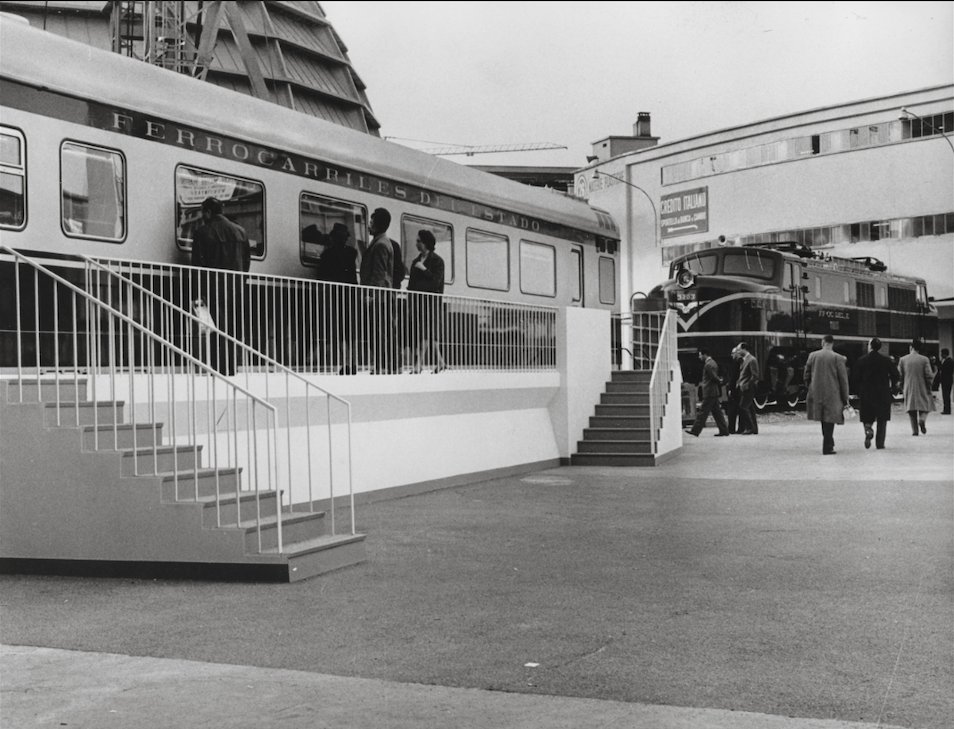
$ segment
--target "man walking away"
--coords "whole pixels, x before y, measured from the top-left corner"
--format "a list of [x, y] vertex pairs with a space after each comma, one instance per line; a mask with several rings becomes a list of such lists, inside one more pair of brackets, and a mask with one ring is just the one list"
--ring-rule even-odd
[[703, 362], [703, 373], [701, 385], [702, 400], [693, 426], [685, 431], [691, 435], [697, 437], [704, 427], [711, 412], [718, 428], [717, 436], [729, 436], [729, 429], [720, 405], [722, 381], [719, 376], [718, 365], [705, 349], [700, 348], [698, 352], [699, 359]]
[[811, 352], [808, 357], [804, 372], [804, 381], [808, 389], [807, 404], [807, 417], [811, 420], [820, 421], [823, 435], [823, 455], [832, 455], [836, 453], [834, 449], [834, 424], [844, 424], [844, 409], [849, 403], [849, 387], [845, 357], [833, 351], [834, 338], [830, 334], [823, 336], [822, 349]]
[[926, 434], [926, 420], [927, 414], [935, 409], [934, 400], [931, 387], [934, 377], [934, 373], [928, 358], [920, 353], [921, 345], [920, 340], [914, 339], [909, 347], [909, 354], [901, 358], [899, 362], [899, 367], [904, 398], [904, 406], [909, 415], [913, 435], [918, 436], [919, 427], [922, 434]]
[[[864, 427], [865, 437], [864, 445], [866, 449], [870, 448], [873, 437], [878, 450], [885, 448], [886, 424], [891, 415], [892, 395], [899, 383], [899, 373], [892, 360], [880, 352], [883, 343], [876, 337], [870, 340], [868, 353], [858, 359], [854, 369], [856, 389], [860, 399], [860, 418]], [[877, 430], [875, 435], [872, 426], [877, 423]]]

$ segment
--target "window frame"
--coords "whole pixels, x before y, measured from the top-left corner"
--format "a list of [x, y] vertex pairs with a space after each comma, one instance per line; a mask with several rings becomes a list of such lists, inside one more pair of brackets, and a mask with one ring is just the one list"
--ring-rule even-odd
[[[509, 292], [512, 287], [512, 273], [510, 237], [507, 235], [486, 230], [479, 228], [467, 227], [465, 230], [465, 278], [468, 287], [474, 289]], [[502, 239], [506, 242], [506, 277], [507, 279], [506, 288], [493, 287], [477, 285], [472, 283], [470, 277], [470, 240], [469, 235], [471, 232], [478, 233]]]
[[[302, 189], [298, 194], [298, 218], [297, 233], [298, 239], [299, 261], [303, 267], [313, 269], [317, 266], [318, 258], [309, 263], [303, 256], [302, 223], [302, 203], [305, 196], [316, 198], [334, 203], [338, 203], [350, 206], [354, 209], [362, 211], [366, 236], [365, 245], [370, 245], [371, 238], [369, 229], [370, 217], [367, 205], [342, 198], [336, 198], [331, 196]], [[358, 253], [356, 264], [360, 271], [361, 248], [356, 236], [352, 235], [352, 245]]]
[[[598, 263], [598, 278], [599, 300], [601, 304], [608, 305], [616, 305], [618, 298], [618, 286], [616, 266], [616, 262], [614, 258], [610, 256], [600, 255]], [[604, 298], [602, 269], [603, 261], [607, 261], [612, 265], [613, 281], [613, 300], [607, 300]]]
[[[59, 165], [58, 191], [59, 209], [59, 222], [61, 231], [65, 237], [82, 240], [91, 240], [120, 245], [124, 244], [128, 238], [130, 224], [128, 210], [128, 164], [125, 153], [120, 149], [89, 143], [73, 138], [65, 138], [60, 142], [58, 159]], [[64, 213], [64, 191], [63, 187], [64, 175], [64, 149], [67, 144], [118, 155], [122, 164], [122, 216], [123, 225], [122, 234], [119, 238], [73, 233], [66, 229]]]
[[[226, 177], [248, 183], [260, 185], [262, 193], [262, 254], [257, 254], [251, 246], [251, 260], [263, 260], [267, 257], [268, 243], [267, 188], [264, 181], [233, 174], [219, 172], [185, 162], [180, 162], [175, 164], [173, 171], [174, 211], [175, 221], [174, 225], [176, 246], [178, 250], [191, 254], [192, 246], [184, 247], [178, 234], [178, 209], [180, 205], [177, 192], [178, 172], [181, 167], [219, 177]], [[246, 234], [250, 233], [246, 229]]]
[[[521, 238], [518, 242], [519, 282], [519, 289], [521, 293], [530, 296], [536, 296], [544, 298], [556, 298], [559, 292], [557, 269], [558, 264], [557, 249], [555, 245]], [[529, 291], [524, 288], [523, 271], [524, 273], [523, 256], [523, 245], [536, 246], [549, 249], [552, 253], [552, 294]]]
[[582, 306], [585, 300], [584, 250], [583, 246], [576, 244], [571, 244], [569, 250], [571, 281], [574, 270], [573, 261], [575, 257], [577, 263], [575, 268], [577, 281], [578, 296], [575, 296], [571, 287], [570, 299], [571, 303], [578, 303]]
[[18, 139], [20, 144], [20, 166], [0, 163], [0, 172], [21, 177], [23, 189], [23, 220], [19, 225], [11, 225], [0, 223], [0, 230], [21, 231], [25, 229], [29, 218], [28, 195], [27, 154], [27, 142], [25, 133], [20, 128], [0, 124], [0, 133]]

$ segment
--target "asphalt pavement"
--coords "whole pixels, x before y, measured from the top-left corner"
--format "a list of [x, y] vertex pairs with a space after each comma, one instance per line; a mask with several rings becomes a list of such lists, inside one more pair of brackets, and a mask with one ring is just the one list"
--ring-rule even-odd
[[357, 512], [358, 529], [368, 534], [368, 562], [291, 586], [235, 582], [0, 575], [0, 727], [309, 727], [413, 729], [480, 727], [715, 729], [875, 727], [950, 728], [954, 702], [954, 417], [931, 414], [926, 436], [911, 437], [902, 413], [889, 424], [887, 450], [865, 449], [859, 423], [836, 428], [836, 456], [821, 456], [821, 429], [800, 413], [764, 418], [759, 435], [715, 438], [712, 426], [686, 442], [678, 457], [656, 468], [558, 468], [368, 504]]

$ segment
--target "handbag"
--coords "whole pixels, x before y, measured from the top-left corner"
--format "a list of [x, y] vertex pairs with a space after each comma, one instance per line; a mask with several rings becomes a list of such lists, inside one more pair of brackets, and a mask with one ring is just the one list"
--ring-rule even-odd
[[858, 416], [858, 412], [849, 404], [845, 404], [843, 414], [845, 420], [850, 420], [854, 419]]

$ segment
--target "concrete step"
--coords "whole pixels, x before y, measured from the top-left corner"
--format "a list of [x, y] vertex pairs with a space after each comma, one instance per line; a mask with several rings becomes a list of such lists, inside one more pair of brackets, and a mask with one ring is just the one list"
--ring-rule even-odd
[[578, 441], [577, 454], [652, 454], [652, 442], [648, 440], [621, 440], [613, 441], [609, 440], [589, 441]]
[[159, 446], [155, 448], [139, 448], [135, 450], [130, 449], [121, 451], [122, 455], [122, 476], [147, 475], [153, 475], [157, 473], [192, 471], [202, 467], [202, 446], [183, 445], [181, 446]]
[[218, 479], [218, 491], [219, 495], [234, 493], [241, 489], [241, 468], [205, 468], [195, 472], [188, 471], [177, 474], [169, 472], [158, 474], [161, 479], [161, 497], [163, 501], [172, 502], [195, 498], [197, 490], [199, 498], [216, 496], [216, 483]]
[[119, 450], [129, 448], [143, 448], [162, 444], [162, 433], [163, 423], [144, 423], [140, 424], [100, 425], [96, 426], [90, 425], [82, 426], [82, 437], [83, 449], [89, 451], [97, 449], [102, 450]]
[[[44, 424], [52, 427], [59, 426], [72, 427], [84, 425], [122, 423], [124, 419], [124, 401], [107, 401], [74, 403], [61, 401], [59, 407], [54, 403], [44, 403]], [[59, 420], [56, 419], [59, 411]]]
[[[282, 533], [283, 543], [288, 545], [313, 539], [324, 535], [326, 530], [324, 520], [325, 512], [303, 513], [294, 513], [284, 512], [282, 516]], [[260, 527], [253, 521], [242, 522], [239, 526], [245, 529], [246, 535], [245, 539], [246, 551], [251, 554], [257, 553], [262, 550], [273, 549], [277, 546], [277, 521], [275, 516], [262, 518]], [[259, 530], [261, 534], [259, 543]]]
[[597, 427], [595, 428], [585, 428], [583, 432], [584, 440], [591, 441], [645, 440], [649, 441], [651, 432], [648, 427], [636, 428], [617, 428], [611, 427], [605, 428]]
[[654, 455], [630, 454], [575, 454], [571, 456], [571, 466], [603, 466], [626, 467], [655, 467], [655, 459]]
[[615, 415], [601, 415], [591, 416], [589, 420], [589, 424], [591, 428], [637, 428], [641, 429], [650, 427], [650, 419], [648, 413], [644, 415], [621, 416]]
[[646, 383], [650, 382], [652, 374], [651, 370], [616, 370], [611, 373], [611, 382], [618, 383], [631, 383], [635, 382]]
[[649, 381], [611, 381], [607, 382], [605, 392], [610, 393], [621, 393], [648, 394], [648, 388]]
[[624, 404], [597, 404], [595, 407], [595, 414], [597, 417], [606, 416], [622, 416], [626, 417], [649, 416], [651, 406], [647, 403], [638, 405]]
[[601, 394], [600, 404], [647, 405], [648, 407], [650, 397], [648, 392], [605, 392]]
[[350, 535], [326, 535], [290, 544], [286, 543], [284, 555], [288, 566], [288, 582], [294, 582], [366, 561], [365, 535], [361, 534]]
[[74, 380], [72, 376], [65, 375], [59, 378], [26, 378], [9, 382], [7, 402], [56, 402], [58, 396], [60, 402], [73, 401], [86, 402], [87, 381], [85, 377]]
[[[202, 504], [203, 508], [202, 520], [203, 526], [209, 528], [230, 526], [245, 522], [253, 521], [257, 518], [274, 517], [278, 510], [278, 493], [272, 490], [257, 492], [242, 492], [237, 495], [233, 493], [220, 495], [218, 502], [214, 496], [200, 497], [198, 503]], [[190, 503], [190, 498], [180, 499], [178, 503]]]

